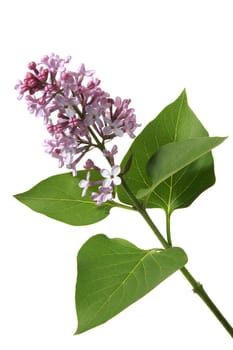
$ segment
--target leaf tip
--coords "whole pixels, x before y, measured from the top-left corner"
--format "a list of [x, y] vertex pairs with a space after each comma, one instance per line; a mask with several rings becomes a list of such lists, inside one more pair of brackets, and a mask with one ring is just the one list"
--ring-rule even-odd
[[79, 335], [81, 334], [95, 327], [96, 326], [92, 327], [88, 327], [87, 325], [83, 324], [81, 324], [78, 320], [78, 325], [76, 330], [74, 334], [72, 335], [75, 336]]
[[184, 88], [181, 93], [179, 98], [183, 98], [186, 102], [187, 100], [187, 95], [186, 88]]
[[74, 336], [79, 335], [81, 332], [80, 333], [79, 328], [77, 328], [77, 329], [73, 335]]
[[20, 194], [13, 194], [12, 197], [18, 200], [19, 200], [20, 196]]

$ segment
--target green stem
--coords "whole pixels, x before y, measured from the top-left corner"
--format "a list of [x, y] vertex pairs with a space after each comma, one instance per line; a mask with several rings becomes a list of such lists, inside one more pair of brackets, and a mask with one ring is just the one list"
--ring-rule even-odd
[[167, 241], [170, 246], [172, 246], [171, 234], [170, 223], [170, 219], [171, 215], [170, 213], [166, 213], [166, 227], [167, 237]]
[[121, 203], [113, 201], [112, 199], [110, 203], [109, 201], [110, 206], [112, 207], [116, 207], [129, 210], [134, 211], [135, 211], [135, 208], [130, 206], [125, 205]]
[[196, 281], [195, 279], [188, 270], [184, 267], [180, 269], [181, 272], [193, 287], [193, 292], [197, 294], [203, 301], [208, 307], [219, 321], [226, 330], [231, 336], [233, 339], [233, 328], [213, 302], [210, 298], [206, 291], [201, 283]]
[[131, 191], [129, 187], [126, 183], [122, 177], [122, 185], [127, 193], [129, 197], [133, 203], [133, 205], [135, 208], [141, 215], [145, 220], [157, 237], [160, 242], [163, 246], [165, 248], [169, 248], [169, 245], [160, 232], [156, 226], [153, 222], [150, 217], [141, 203], [135, 196]]
[[91, 127], [88, 127], [88, 129], [90, 133], [94, 139], [98, 148], [101, 150], [102, 153], [105, 148], [104, 145], [100, 142], [94, 131], [93, 131]]
[[[212, 312], [222, 325], [225, 329], [231, 336], [233, 339], [233, 329], [229, 322], [228, 322], [220, 311], [212, 301], [206, 292], [201, 283], [197, 282], [197, 281], [185, 267], [180, 269], [181, 272], [191, 285], [192, 285], [194, 293], [195, 293], [199, 296]], [[156, 236], [164, 248], [171, 248], [171, 237], [170, 242], [165, 240], [163, 236], [160, 232], [147, 213], [141, 202], [137, 199], [128, 186], [122, 178], [122, 185], [132, 202], [135, 208], [141, 215], [145, 220]], [[170, 215], [167, 219], [168, 239], [170, 236]]]

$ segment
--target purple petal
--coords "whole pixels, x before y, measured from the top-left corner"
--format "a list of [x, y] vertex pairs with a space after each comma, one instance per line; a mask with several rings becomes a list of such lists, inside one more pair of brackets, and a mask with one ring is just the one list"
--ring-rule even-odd
[[114, 167], [113, 165], [111, 172], [113, 176], [115, 176], [119, 174], [121, 169], [120, 170], [120, 166], [116, 165]]
[[108, 188], [111, 184], [112, 183], [112, 179], [110, 178], [105, 178], [107, 179], [103, 180], [103, 186], [104, 188]]
[[110, 178], [111, 177], [111, 173], [106, 169], [101, 169], [100, 174], [101, 172], [101, 175], [105, 178]]
[[121, 178], [117, 176], [117, 178], [116, 176], [113, 180], [114, 185], [118, 186], [119, 185], [121, 184]]

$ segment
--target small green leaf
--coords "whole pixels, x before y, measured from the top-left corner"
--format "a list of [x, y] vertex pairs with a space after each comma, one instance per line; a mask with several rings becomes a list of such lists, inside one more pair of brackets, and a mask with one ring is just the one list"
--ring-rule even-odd
[[[199, 120], [188, 105], [185, 89], [176, 101], [167, 106], [154, 120], [150, 122], [136, 138], [125, 156], [121, 164], [121, 169], [123, 169], [131, 157], [132, 161], [129, 171], [123, 176], [125, 181], [133, 193], [143, 195], [142, 190], [151, 188], [153, 182], [147, 172], [147, 164], [151, 157], [163, 146], [170, 143], [183, 141], [201, 137], [207, 137], [208, 133]], [[150, 196], [144, 199], [144, 205], [148, 208], [163, 208], [167, 213], [179, 208], [183, 208], [188, 206], [204, 191], [215, 183], [214, 164], [212, 154], [213, 153], [209, 152], [204, 155], [171, 176], [154, 189]], [[117, 189], [118, 196], [122, 203], [133, 204], [122, 186], [118, 186]]]
[[80, 249], [77, 260], [78, 266], [78, 274], [76, 288], [76, 307], [78, 319], [78, 327], [76, 334], [84, 332], [105, 322], [142, 297], [177, 270], [184, 266], [187, 261], [187, 257], [184, 251], [180, 248], [171, 248], [164, 250], [155, 249], [147, 250], [140, 249], [128, 241], [118, 238], [110, 239], [104, 235], [100, 234], [89, 239]]
[[[114, 205], [111, 201], [98, 207], [95, 202], [89, 199], [91, 192], [96, 190], [95, 186], [88, 190], [85, 197], [81, 197], [82, 190], [78, 185], [79, 181], [86, 178], [87, 170], [82, 171], [79, 171], [77, 176], [73, 177], [71, 173], [67, 173], [54, 176], [48, 178], [39, 183], [28, 191], [20, 194], [15, 195], [15, 198], [35, 211], [46, 215], [52, 218], [71, 225], [79, 226], [92, 224], [102, 220], [109, 215], [109, 211]], [[91, 173], [91, 180], [95, 181], [101, 177], [94, 169]]]
[[138, 194], [138, 198], [150, 195], [158, 185], [177, 172], [207, 153], [212, 149], [222, 143], [226, 139], [222, 137], [198, 137], [200, 138], [189, 139], [181, 141], [166, 144], [159, 149], [150, 159], [147, 165], [148, 174], [152, 180], [152, 185], [149, 189], [141, 190]]

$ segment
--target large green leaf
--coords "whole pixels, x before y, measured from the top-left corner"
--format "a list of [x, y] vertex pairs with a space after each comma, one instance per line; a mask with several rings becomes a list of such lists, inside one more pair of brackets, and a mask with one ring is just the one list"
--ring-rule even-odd
[[187, 261], [187, 257], [183, 250], [175, 247], [164, 250], [153, 249], [149, 250], [143, 250], [139, 248], [127, 241], [120, 238], [110, 239], [104, 235], [100, 234], [89, 239], [82, 247], [79, 252], [77, 260], [78, 264], [78, 274], [76, 288], [76, 307], [78, 319], [78, 327], [76, 334], [82, 333], [107, 321], [150, 291], [177, 270], [184, 266]]
[[148, 174], [152, 180], [152, 186], [148, 189], [142, 190], [138, 192], [139, 196], [144, 197], [150, 195], [158, 185], [174, 174], [205, 154], [215, 147], [222, 143], [226, 139], [222, 137], [200, 137], [198, 138], [185, 140], [166, 144], [160, 148], [158, 150], [150, 159], [147, 165]]
[[[106, 203], [98, 207], [95, 202], [89, 199], [91, 192], [97, 189], [93, 187], [87, 191], [86, 197], [81, 197], [82, 190], [78, 185], [79, 181], [86, 178], [87, 170], [78, 171], [78, 175], [74, 177], [69, 173], [62, 174], [50, 177], [39, 183], [28, 191], [20, 194], [14, 195], [18, 200], [35, 211], [46, 215], [57, 220], [64, 222], [71, 225], [75, 225], [79, 226], [92, 224], [101, 220], [107, 217], [111, 208], [114, 204], [111, 202]], [[94, 169], [91, 173], [91, 179], [94, 181], [100, 178], [100, 176]]]
[[[121, 168], [124, 169], [129, 160], [132, 159], [130, 168], [124, 176], [125, 181], [133, 193], [137, 194], [140, 190], [151, 187], [152, 181], [146, 170], [149, 159], [164, 145], [174, 142], [201, 137], [209, 136], [206, 130], [190, 108], [187, 102], [185, 89], [177, 100], [165, 108], [153, 121], [149, 123], [133, 142], [129, 150], [125, 156], [121, 164]], [[153, 190], [145, 204], [149, 208], [158, 207], [171, 212], [176, 209], [189, 206], [198, 195], [214, 184], [215, 180], [213, 159], [211, 151], [168, 178]], [[118, 195], [121, 201], [128, 204], [133, 204], [122, 186], [118, 186]]]

